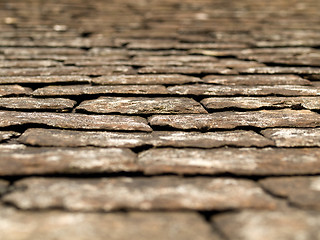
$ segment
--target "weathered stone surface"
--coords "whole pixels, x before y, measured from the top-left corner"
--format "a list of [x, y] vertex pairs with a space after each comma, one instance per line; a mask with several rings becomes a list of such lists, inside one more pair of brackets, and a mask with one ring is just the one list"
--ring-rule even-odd
[[205, 84], [200, 84], [198, 85], [182, 85], [172, 86], [167, 88], [169, 93], [173, 94], [186, 95], [207, 95], [222, 96], [226, 95], [230, 96], [235, 95], [246, 95], [244, 96], [253, 95], [272, 95], [277, 94], [275, 95], [290, 96], [320, 96], [320, 89], [316, 87], [310, 86], [294, 86], [290, 85], [268, 86], [221, 86]]
[[260, 181], [263, 187], [273, 194], [279, 196], [284, 197], [288, 199], [289, 203], [302, 208], [307, 208], [320, 210], [320, 179], [319, 175], [314, 177], [291, 177], [269, 178]]
[[152, 239], [157, 240], [161, 240], [165, 239], [172, 240], [220, 240], [216, 233], [212, 231], [211, 227], [200, 216], [195, 213], [179, 213], [175, 212], [169, 213], [161, 213], [157, 212], [149, 213], [140, 213], [136, 212], [124, 213], [110, 213], [106, 214], [96, 213], [73, 213], [60, 211], [32, 212], [25, 212], [10, 208], [0, 207], [0, 238], [6, 240], [25, 240], [29, 239], [36, 240], [62, 240], [69, 239], [88, 240], [92, 239], [99, 240], [129, 240], [133, 239], [146, 240]]
[[29, 68], [46, 67], [52, 67], [61, 66], [61, 63], [51, 60], [27, 60], [11, 61], [13, 60], [7, 61], [3, 60], [1, 61], [0, 62], [0, 68], [22, 68], [26, 67]]
[[30, 145], [43, 146], [58, 146], [71, 147], [88, 146], [111, 147], [136, 147], [145, 145], [160, 146], [185, 147], [193, 147], [208, 148], [226, 146], [242, 146], [246, 147], [253, 146], [258, 146], [260, 147], [274, 145], [273, 141], [267, 139], [252, 131], [242, 131], [216, 132], [209, 132], [205, 133], [195, 132], [177, 132], [155, 131], [151, 133], [134, 133], [112, 132], [82, 132], [69, 130], [47, 129], [28, 129], [19, 139], [20, 142]]
[[150, 131], [152, 130], [144, 118], [138, 117], [106, 115], [90, 115], [70, 113], [27, 112], [4, 111], [0, 111], [0, 117], [2, 120], [0, 123], [0, 127], [4, 127], [16, 125], [29, 124], [44, 124], [50, 126], [63, 128], [80, 129], [93, 129], [116, 130], [121, 130]]
[[24, 77], [18, 76], [14, 77], [0, 77], [0, 82], [1, 84], [6, 83], [4, 84], [13, 83], [53, 83], [70, 82], [74, 83], [81, 82], [90, 82], [91, 80], [89, 77], [85, 76], [29, 76]]
[[195, 113], [207, 113], [207, 111], [203, 108], [201, 104], [190, 98], [181, 98], [169, 97], [163, 98], [155, 97], [151, 98], [139, 97], [101, 97], [94, 100], [88, 100], [81, 103], [76, 109], [79, 110], [84, 110], [88, 112], [105, 113], [111, 113], [134, 114], [166, 114]]
[[20, 133], [12, 131], [0, 131], [0, 142], [6, 140], [10, 139], [11, 137], [15, 137], [20, 135]]
[[308, 212], [295, 209], [288, 209], [290, 210], [268, 211], [259, 211], [247, 210], [236, 213], [227, 213], [218, 215], [212, 218], [212, 220], [228, 239], [237, 240], [254, 240], [277, 239], [285, 240], [312, 239], [319, 239], [320, 231], [320, 212]]
[[[168, 177], [140, 178], [122, 178], [78, 179], [61, 179], [30, 178], [18, 181], [14, 186], [18, 189], [8, 194], [3, 198], [5, 202], [8, 202], [22, 209], [46, 209], [54, 207], [75, 211], [96, 211], [100, 210], [107, 211], [122, 209], [157, 210], [175, 210], [180, 209], [189, 210], [202, 210], [252, 208], [273, 209], [277, 206], [277, 202], [272, 198], [263, 192], [264, 191], [252, 181], [248, 180], [239, 180], [228, 178], [190, 178]], [[21, 188], [26, 189], [21, 191]]]
[[273, 129], [267, 129], [262, 131], [262, 134], [268, 138], [272, 139], [278, 147], [301, 147], [301, 146], [305, 147], [309, 146], [316, 147], [320, 147], [320, 128], [277, 128]]
[[139, 154], [138, 161], [139, 165], [143, 168], [145, 172], [149, 174], [162, 173], [180, 173], [195, 174], [199, 173], [206, 174], [231, 173], [244, 175], [291, 174], [303, 174], [320, 173], [320, 150], [312, 148], [298, 149], [264, 148], [265, 149], [247, 148], [210, 149], [183, 149], [163, 148], [161, 149], [151, 149]]
[[0, 151], [1, 158], [0, 167], [0, 176], [17, 175], [41, 174], [70, 173], [90, 173], [113, 172], [128, 172], [136, 171], [137, 167], [135, 163], [136, 155], [128, 149], [114, 148], [99, 149], [91, 148], [81, 148], [75, 149], [69, 148], [29, 148], [13, 151], [8, 150]]
[[294, 75], [232, 75], [228, 76], [214, 75], [209, 75], [201, 79], [206, 83], [222, 85], [231, 85], [236, 86], [234, 85], [240, 86], [238, 85], [254, 86], [263, 85], [268, 86], [268, 85], [272, 86], [277, 85], [311, 85], [311, 82], [298, 76]]
[[208, 109], [217, 109], [230, 108], [253, 109], [266, 108], [270, 107], [275, 108], [303, 108], [312, 110], [313, 109], [320, 109], [320, 97], [231, 97], [217, 97], [215, 98], [207, 98], [202, 100], [201, 103]]
[[97, 84], [107, 85], [118, 84], [145, 84], [147, 85], [152, 84], [156, 85], [161, 84], [178, 84], [193, 83], [202, 81], [198, 78], [189, 76], [174, 74], [167, 74], [159, 75], [149, 74], [151, 75], [145, 74], [147, 75], [125, 75], [103, 76], [91, 79], [93, 80], [91, 81]]
[[116, 85], [102, 86], [80, 85], [72, 85], [68, 86], [49, 86], [42, 88], [36, 89], [31, 95], [38, 96], [61, 96], [82, 95], [106, 94], [168, 94], [167, 90], [164, 86], [160, 85]]
[[259, 74], [320, 74], [320, 68], [304, 67], [251, 67], [253, 68], [248, 68], [239, 70], [240, 73]]
[[7, 187], [9, 186], [9, 182], [8, 182], [4, 180], [1, 180], [0, 178], [0, 196], [7, 191]]
[[0, 85], [0, 97], [4, 96], [15, 95], [21, 95], [29, 94], [33, 91], [30, 88], [22, 87], [18, 85]]
[[21, 97], [19, 98], [0, 98], [0, 107], [2, 108], [15, 109], [53, 109], [57, 110], [70, 109], [76, 104], [76, 101], [70, 100], [71, 99], [57, 98], [48, 98], [44, 99], [34, 98]]
[[211, 74], [236, 74], [239, 73], [235, 70], [234, 70], [227, 68], [220, 67], [212, 68], [207, 67], [209, 68], [194, 67], [190, 66], [191, 67], [185, 66], [157, 66], [151, 67], [147, 66], [147, 67], [140, 68], [137, 73], [148, 74], [196, 74], [200, 74], [204, 73]]
[[262, 128], [273, 127], [315, 127], [320, 126], [320, 114], [315, 113], [308, 110], [294, 110], [284, 109], [282, 110], [266, 110], [247, 112], [220, 112], [208, 114], [202, 114], [192, 115], [188, 114], [172, 115], [156, 115], [152, 116], [148, 119], [151, 126], [168, 126], [179, 129], [215, 129], [213, 128], [231, 129], [237, 127], [241, 127], [250, 126]]

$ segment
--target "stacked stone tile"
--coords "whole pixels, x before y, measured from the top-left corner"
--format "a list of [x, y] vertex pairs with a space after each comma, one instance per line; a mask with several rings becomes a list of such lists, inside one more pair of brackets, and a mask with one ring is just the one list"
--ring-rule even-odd
[[207, 240], [320, 239], [320, 2], [315, 0], [229, 1], [218, 0], [110, 1], [97, 0], [86, 2], [78, 0], [68, 1], [13, 0], [0, 2], [0, 240], [130, 239]]

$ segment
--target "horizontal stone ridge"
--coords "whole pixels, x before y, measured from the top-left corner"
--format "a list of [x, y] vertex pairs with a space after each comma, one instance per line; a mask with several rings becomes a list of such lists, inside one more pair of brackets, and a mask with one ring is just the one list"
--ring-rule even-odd
[[88, 112], [103, 113], [110, 113], [133, 114], [169, 114], [192, 113], [207, 113], [207, 111], [203, 108], [201, 104], [190, 98], [177, 98], [171, 97], [161, 98], [157, 97], [149, 98], [118, 97], [101, 97], [94, 100], [90, 100], [82, 102], [77, 108], [77, 110], [84, 110]]
[[31, 128], [24, 132], [18, 141], [27, 145], [44, 146], [69, 147], [93, 146], [106, 147], [136, 147], [148, 145], [159, 147], [165, 146], [178, 147], [191, 147], [208, 148], [226, 146], [240, 146], [244, 147], [255, 146], [260, 147], [274, 145], [274, 142], [252, 131], [231, 131], [211, 132], [203, 133], [199, 132], [165, 131], [154, 131], [151, 133], [136, 133], [114, 132], [101, 132], [87, 131], [83, 132], [69, 130], [47, 129], [33, 129]]
[[219, 112], [208, 114], [204, 114], [190, 115], [186, 114], [172, 115], [154, 115], [148, 118], [150, 126], [169, 126], [173, 128], [180, 129], [232, 129], [238, 127], [248, 127], [248, 126], [261, 128], [280, 127], [315, 127], [320, 126], [320, 114], [307, 110], [295, 110], [285, 109], [283, 110], [266, 110], [246, 112], [233, 112], [229, 111], [223, 112]]
[[40, 209], [61, 208], [74, 211], [107, 211], [123, 209], [156, 210], [171, 210], [176, 209], [193, 210], [211, 210], [234, 209], [252, 208], [259, 209], [273, 209], [277, 206], [277, 202], [269, 196], [257, 185], [253, 181], [247, 180], [239, 180], [227, 178], [216, 179], [206, 178], [196, 178], [186, 179], [175, 177], [155, 177], [153, 178], [112, 178], [90, 179], [61, 179], [31, 178], [19, 181], [14, 185], [18, 189], [24, 187], [24, 191], [15, 191], [8, 194], [4, 197], [4, 201], [12, 204], [21, 209]]
[[81, 129], [97, 129], [112, 130], [145, 131], [151, 131], [151, 129], [144, 118], [132, 116], [104, 115], [91, 115], [72, 113], [60, 113], [38, 112], [26, 112], [4, 111], [0, 111], [0, 116], [2, 120], [0, 123], [0, 127], [4, 127], [25, 124], [42, 124], [50, 126], [62, 128]]
[[262, 148], [264, 149], [248, 148], [196, 149], [185, 149], [164, 148], [160, 149], [151, 149], [139, 154], [138, 159], [138, 163], [147, 174], [171, 173], [188, 174], [210, 174], [231, 173], [239, 175], [284, 175], [307, 174], [319, 174], [320, 158], [320, 150], [312, 148], [291, 149], [279, 148]]

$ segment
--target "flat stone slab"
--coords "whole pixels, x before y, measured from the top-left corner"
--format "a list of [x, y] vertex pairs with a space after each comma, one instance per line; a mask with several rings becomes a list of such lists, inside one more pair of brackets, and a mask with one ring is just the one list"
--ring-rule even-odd
[[0, 151], [1, 158], [0, 167], [0, 176], [19, 175], [50, 174], [89, 173], [116, 172], [128, 172], [137, 171], [136, 159], [136, 155], [128, 149], [114, 148], [79, 148], [75, 149], [71, 148], [36, 148], [28, 147], [24, 149], [9, 150], [5, 149]]
[[152, 239], [157, 240], [161, 240], [165, 239], [172, 240], [220, 240], [216, 233], [212, 231], [211, 227], [197, 213], [179, 213], [175, 212], [167, 213], [154, 212], [150, 213], [133, 212], [127, 213], [110, 213], [106, 214], [96, 213], [85, 213], [65, 212], [56, 210], [52, 210], [43, 212], [26, 212], [17, 210], [13, 208], [0, 207], [0, 238], [8, 240], [24, 240], [28, 239], [39, 240], [56, 240], [75, 239], [88, 240], [92, 239], [99, 240], [129, 240], [133, 239], [146, 240]]
[[175, 67], [177, 66], [150, 66], [152, 67], [146, 66], [148, 67], [143, 67], [138, 70], [138, 73], [145, 74], [196, 74], [235, 74], [239, 73], [235, 70], [227, 68], [219, 67], [214, 67], [216, 68], [209, 67], [205, 68], [203, 67], [181, 66]]
[[146, 174], [174, 173], [183, 174], [210, 174], [231, 173], [239, 175], [279, 175], [284, 174], [288, 175], [299, 174], [314, 174], [320, 172], [320, 149], [312, 148], [287, 149], [283, 148], [265, 148], [261, 149], [251, 148], [232, 148], [210, 149], [184, 149], [162, 148], [160, 149], [151, 149], [143, 152], [138, 155], [138, 162]]
[[266, 108], [270, 107], [275, 108], [300, 108], [302, 107], [306, 109], [320, 109], [320, 97], [231, 97], [215, 97], [213, 98], [207, 98], [202, 100], [201, 103], [208, 109], [217, 109], [230, 108], [253, 109]]
[[279, 196], [284, 197], [288, 200], [290, 204], [303, 208], [320, 210], [320, 177], [318, 176], [311, 177], [305, 176], [307, 177], [290, 177], [268, 178], [260, 181], [260, 184], [266, 189], [273, 194]]
[[9, 186], [9, 182], [4, 180], [0, 179], [0, 196], [7, 191], [7, 187]]
[[288, 210], [270, 211], [259, 211], [247, 210], [236, 213], [219, 214], [211, 219], [220, 230], [228, 239], [241, 240], [254, 240], [277, 239], [285, 240], [302, 239], [318, 239], [320, 232], [320, 212], [310, 212], [293, 209]]
[[308, 67], [278, 67], [274, 66], [276, 67], [253, 67], [242, 69], [238, 69], [240, 73], [253, 74], [320, 74], [320, 68], [314, 67], [316, 68]]
[[200, 78], [182, 75], [176, 74], [165, 74], [161, 75], [161, 74], [157, 75], [153, 74], [147, 74], [145, 75], [121, 75], [107, 76], [103, 76], [95, 78], [92, 79], [92, 82], [96, 84], [108, 85], [127, 84], [131, 85], [142, 84], [148, 85], [169, 84], [179, 84], [192, 83], [201, 82]]
[[140, 117], [130, 116], [104, 115], [90, 115], [73, 113], [33, 112], [0, 111], [0, 119], [3, 119], [0, 123], [0, 127], [5, 127], [17, 125], [28, 124], [43, 124], [49, 126], [62, 128], [81, 129], [96, 129], [113, 130], [146, 131], [150, 131], [152, 130], [145, 119]]
[[75, 110], [84, 110], [88, 112], [103, 113], [110, 113], [133, 114], [170, 114], [193, 113], [207, 113], [207, 111], [203, 108], [201, 104], [190, 98], [184, 98], [168, 97], [164, 98], [156, 97], [151, 98], [141, 97], [101, 97], [94, 100], [88, 100], [81, 103]]
[[315, 127], [320, 126], [320, 114], [315, 113], [308, 110], [294, 110], [284, 109], [282, 110], [266, 110], [246, 112], [220, 112], [208, 114], [196, 114], [192, 115], [188, 114], [172, 115], [155, 115], [148, 118], [149, 122], [151, 126], [169, 126], [178, 129], [232, 129], [238, 127], [247, 127], [247, 126], [263, 128], [274, 127]]
[[252, 96], [259, 95], [264, 96], [269, 95], [292, 96], [320, 96], [320, 88], [315, 87], [311, 86], [296, 86], [290, 85], [268, 86], [223, 86], [204, 84], [199, 84], [197, 85], [182, 85], [172, 86], [167, 88], [170, 94], [189, 95], [197, 95], [230, 96], [237, 95]]
[[27, 129], [18, 140], [22, 143], [38, 146], [74, 147], [87, 146], [112, 147], [135, 147], [147, 145], [157, 146], [186, 147], [193, 147], [208, 148], [226, 146], [241, 146], [243, 147], [256, 146], [260, 147], [274, 145], [274, 142], [252, 131], [241, 131], [241, 130], [225, 132], [209, 132], [205, 133], [195, 132], [155, 131], [151, 133], [135, 133], [113, 132], [96, 132], [64, 130], [52, 129]]
[[0, 131], [0, 142], [2, 142], [2, 141], [10, 139], [12, 137], [16, 137], [20, 135], [20, 133], [12, 131]]
[[0, 85], [0, 97], [4, 96], [15, 95], [24, 95], [29, 94], [33, 91], [32, 90], [31, 88], [24, 87], [17, 85]]
[[18, 60], [20, 61], [13, 60], [7, 61], [9, 60], [4, 60], [0, 61], [0, 68], [25, 68], [23, 67], [29, 68], [48, 67], [52, 67], [61, 66], [61, 63], [51, 60]]
[[118, 178], [82, 179], [44, 178], [29, 178], [16, 182], [14, 186], [16, 190], [4, 196], [3, 201], [14, 205], [21, 209], [40, 209], [59, 208], [74, 211], [107, 211], [123, 209], [148, 210], [212, 210], [235, 209], [249, 208], [264, 209], [273, 209], [277, 207], [277, 201], [272, 198], [268, 195], [255, 183], [249, 180], [240, 180], [228, 178], [219, 178], [215, 179], [204, 177], [190, 178], [170, 177], [136, 178], [122, 177]]
[[15, 83], [42, 83], [40, 84], [47, 83], [63, 83], [61, 82], [70, 83], [85, 82], [87, 83], [91, 81], [90, 77], [84, 76], [78, 76], [74, 75], [76, 76], [27, 76], [21, 77], [23, 76], [9, 77], [0, 77], [0, 83], [2, 84]]
[[223, 75], [209, 75], [203, 78], [202, 77], [203, 82], [211, 84], [224, 85], [228, 85], [237, 86], [241, 85], [248, 86], [256, 86], [263, 85], [267, 86], [284, 85], [311, 85], [311, 82], [298, 76], [294, 75], [229, 75], [231, 76]]
[[63, 98], [48, 98], [42, 99], [38, 98], [22, 97], [18, 97], [14, 98], [0, 98], [0, 106], [1, 108], [14, 109], [49, 109], [57, 110], [72, 109], [76, 103], [77, 102], [72, 100]]
[[72, 85], [68, 86], [49, 86], [42, 88], [36, 89], [31, 95], [38, 96], [71, 96], [76, 95], [74, 96], [84, 95], [107, 94], [144, 94], [142, 95], [149, 94], [168, 94], [166, 87], [159, 85], [116, 85], [102, 86], [80, 85]]
[[320, 128], [277, 128], [273, 129], [267, 129], [262, 131], [261, 133], [266, 137], [275, 141], [276, 146], [281, 147], [320, 147]]

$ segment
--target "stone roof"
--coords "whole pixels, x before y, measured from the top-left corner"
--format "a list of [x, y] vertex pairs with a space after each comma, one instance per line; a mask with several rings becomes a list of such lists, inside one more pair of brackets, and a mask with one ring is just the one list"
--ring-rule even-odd
[[316, 0], [276, 0], [264, 1], [242, 0], [169, 0], [157, 1], [137, 0], [49, 1], [31, 0], [0, 1], [0, 240], [7, 240], [102, 240], [157, 239], [176, 240], [260, 240], [268, 239], [291, 240], [320, 240], [320, 3]]

